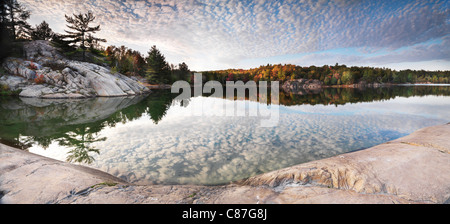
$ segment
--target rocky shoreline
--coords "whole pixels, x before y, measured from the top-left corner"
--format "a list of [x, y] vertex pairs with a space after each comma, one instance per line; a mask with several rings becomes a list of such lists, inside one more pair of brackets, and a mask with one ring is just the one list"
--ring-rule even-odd
[[[319, 93], [322, 89], [327, 88], [357, 88], [361, 89], [366, 88], [374, 88], [387, 87], [399, 85], [403, 85], [405, 84], [383, 83], [369, 83], [362, 81], [358, 83], [346, 85], [324, 85], [320, 80], [314, 79], [296, 79], [292, 80], [285, 81], [281, 86], [281, 90], [282, 89], [286, 92], [290, 93], [303, 95], [310, 94], [315, 94]], [[431, 82], [427, 84], [432, 84]]]
[[138, 95], [151, 92], [145, 85], [136, 78], [132, 77], [128, 77], [119, 73], [114, 73], [108, 68], [92, 63], [69, 60], [60, 54], [58, 50], [52, 46], [49, 41], [31, 41], [23, 44], [24, 58], [16, 58], [12, 57], [8, 58], [3, 62], [2, 67], [6, 74], [0, 77], [0, 85], [5, 88], [11, 91], [20, 91], [19, 96], [21, 97], [57, 99], [74, 98], [107, 97], [113, 97], [134, 95]]
[[381, 203], [450, 203], [450, 140], [450, 123], [419, 130], [408, 136], [367, 149], [307, 163], [263, 174], [223, 186], [152, 185], [148, 186], [133, 185], [109, 174], [94, 169], [55, 160], [0, 144], [0, 203], [126, 203], [131, 204], [142, 203], [161, 204], [192, 203], [226, 203], [243, 203], [247, 204], [266, 203]]

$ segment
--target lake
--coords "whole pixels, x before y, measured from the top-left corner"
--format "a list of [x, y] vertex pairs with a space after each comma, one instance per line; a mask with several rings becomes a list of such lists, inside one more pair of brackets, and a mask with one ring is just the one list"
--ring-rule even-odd
[[[224, 184], [259, 174], [307, 162], [367, 148], [407, 135], [421, 128], [448, 123], [450, 119], [450, 86], [402, 86], [360, 89], [344, 88], [329, 88], [314, 92], [298, 94], [280, 92], [277, 124], [271, 127], [262, 127], [260, 123], [264, 116], [249, 116], [248, 108], [258, 108], [259, 113], [275, 105], [248, 100], [231, 100], [220, 97], [199, 96], [191, 98], [184, 102], [175, 99], [178, 94], [172, 94], [166, 90], [155, 91], [151, 94], [133, 97], [103, 98], [68, 100], [51, 100], [11, 97], [0, 98], [0, 142], [55, 159], [86, 165], [109, 173], [136, 184], [194, 184], [211, 185]], [[235, 114], [243, 111], [244, 116], [228, 115], [222, 110], [232, 104]]]

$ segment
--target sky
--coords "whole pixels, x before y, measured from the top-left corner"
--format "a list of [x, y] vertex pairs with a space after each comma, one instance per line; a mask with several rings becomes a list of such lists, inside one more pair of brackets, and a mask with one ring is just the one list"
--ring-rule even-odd
[[200, 71], [236, 68], [248, 69], [268, 64], [294, 64], [302, 66], [344, 64], [348, 66], [361, 66], [384, 67], [399, 70], [406, 69], [423, 70], [450, 70], [450, 0], [419, 0], [415, 1], [389, 0], [257, 0], [253, 1], [223, 0], [147, 0], [143, 1], [92, 0], [88, 1], [72, 0], [20, 0], [31, 12], [30, 24], [34, 26], [45, 20], [55, 32], [62, 33], [67, 29], [64, 16], [92, 11], [97, 18], [92, 25], [100, 25], [102, 30], [95, 35], [108, 40], [107, 45], [125, 46], [141, 52], [145, 56], [153, 44], [165, 55], [167, 62], [175, 64], [185, 62], [192, 71]]

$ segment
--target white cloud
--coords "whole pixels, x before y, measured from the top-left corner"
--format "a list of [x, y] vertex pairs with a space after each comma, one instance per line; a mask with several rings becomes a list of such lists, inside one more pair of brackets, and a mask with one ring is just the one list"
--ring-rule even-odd
[[[237, 60], [314, 52], [346, 47], [382, 49], [394, 50], [403, 47], [411, 46], [448, 35], [450, 31], [449, 15], [450, 11], [448, 1], [433, 0], [390, 3], [386, 1], [345, 1], [341, 0], [319, 1], [252, 1], [245, 3], [233, 0], [227, 1], [191, 0], [177, 1], [173, 0], [163, 1], [84, 1], [70, 0], [62, 2], [54, 0], [42, 1], [23, 0], [33, 12], [33, 22], [45, 19], [59, 32], [63, 32], [64, 14], [78, 13], [93, 10], [97, 16], [97, 22], [102, 25], [103, 30], [98, 35], [108, 39], [111, 44], [121, 45], [129, 43], [141, 47], [140, 51], [145, 52], [155, 43], [166, 55], [167, 59], [185, 60], [192, 68], [200, 70], [207, 67], [211, 69], [232, 67]], [[180, 61], [170, 61], [175, 64]]]
[[[290, 63], [299, 64], [304, 66], [313, 65], [319, 66], [326, 65], [332, 65], [336, 63], [343, 64], [350, 66], [364, 66], [387, 67], [395, 69], [408, 69], [406, 68], [421, 70], [419, 69], [434, 70], [446, 70], [450, 69], [450, 49], [447, 47], [450, 43], [450, 36], [446, 36], [441, 39], [434, 40], [424, 43], [413, 45], [395, 50], [390, 50], [386, 48], [379, 49], [371, 48], [360, 48], [340, 50], [341, 49], [334, 49], [329, 51], [315, 52], [305, 55], [301, 55], [293, 59], [287, 60], [286, 63]], [[423, 62], [431, 64], [432, 66], [423, 64], [417, 67], [412, 63], [421, 63]]]

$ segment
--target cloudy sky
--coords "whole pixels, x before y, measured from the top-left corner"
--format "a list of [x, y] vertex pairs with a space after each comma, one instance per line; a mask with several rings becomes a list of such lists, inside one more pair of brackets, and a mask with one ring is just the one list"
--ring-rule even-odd
[[93, 11], [97, 18], [94, 24], [100, 24], [102, 29], [97, 35], [108, 40], [108, 44], [119, 46], [124, 45], [145, 54], [152, 45], [156, 45], [171, 63], [177, 64], [184, 61], [189, 65], [190, 69], [196, 71], [235, 68], [251, 68], [266, 64], [291, 63], [303, 66], [344, 64], [362, 66], [388, 67], [396, 69], [450, 70], [450, 0], [419, 0], [415, 1], [387, 0], [287, 0], [273, 1], [257, 0], [253, 1], [223, 0], [148, 0], [144, 1], [132, 0], [92, 0], [88, 1], [72, 0], [20, 0], [32, 13], [30, 24], [35, 25], [46, 19], [54, 31], [63, 33], [65, 28], [64, 14], [85, 13], [89, 10]]

